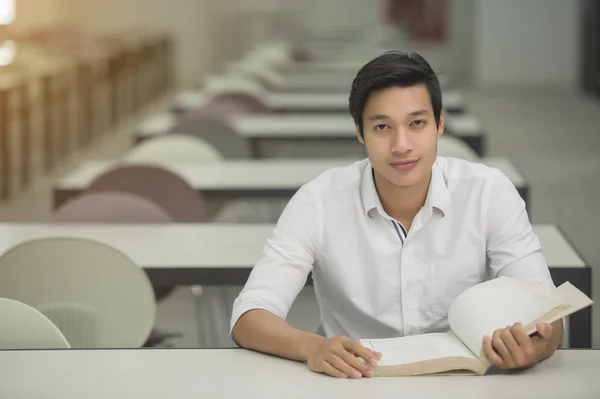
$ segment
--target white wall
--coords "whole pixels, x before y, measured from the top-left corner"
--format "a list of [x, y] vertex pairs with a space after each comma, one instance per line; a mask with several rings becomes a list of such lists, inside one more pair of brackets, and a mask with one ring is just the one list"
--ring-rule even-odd
[[154, 27], [172, 32], [176, 42], [175, 55], [175, 61], [179, 87], [188, 87], [196, 82], [200, 76], [210, 68], [209, 49], [209, 41], [214, 39], [209, 30], [209, 26], [212, 0], [60, 0], [62, 4], [62, 11], [69, 21], [73, 21], [85, 28], [98, 32], [132, 28], [138, 26]]
[[452, 82], [460, 85], [469, 83], [472, 77], [472, 62], [474, 30], [475, 10], [475, 2], [480, 0], [449, 0], [448, 5], [448, 19], [446, 39], [444, 43], [427, 46], [423, 46], [414, 49], [427, 59], [436, 73], [441, 73], [450, 78]]
[[578, 41], [579, 30], [577, 22], [579, 7], [579, 0], [478, 0], [475, 19], [475, 39], [473, 57], [473, 71], [476, 84], [482, 87], [500, 87], [523, 86], [554, 88], [576, 88], [579, 68]]
[[60, 10], [60, 0], [16, 0], [16, 17], [14, 22], [11, 26], [11, 29], [16, 32], [26, 31], [33, 28], [42, 28], [48, 26], [53, 26], [63, 19]]

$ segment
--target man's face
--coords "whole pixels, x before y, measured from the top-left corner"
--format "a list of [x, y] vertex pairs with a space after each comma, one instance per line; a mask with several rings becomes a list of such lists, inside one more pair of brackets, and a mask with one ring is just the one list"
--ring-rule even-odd
[[393, 185], [399, 187], [409, 187], [430, 179], [431, 169], [437, 155], [437, 138], [443, 133], [443, 112], [440, 118], [440, 126], [437, 128], [428, 90], [424, 84], [419, 84], [411, 87], [392, 87], [379, 91], [371, 93], [363, 111], [363, 125], [364, 139], [360, 138], [360, 133], [357, 126], [357, 135], [359, 140], [366, 145], [367, 153], [376, 175]]

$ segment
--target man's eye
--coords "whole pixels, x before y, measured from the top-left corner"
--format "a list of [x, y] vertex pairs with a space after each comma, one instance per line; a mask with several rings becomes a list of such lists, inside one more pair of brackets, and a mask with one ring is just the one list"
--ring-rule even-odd
[[380, 125], [376, 125], [375, 128], [377, 130], [384, 130], [388, 128], [388, 126], [384, 124], [378, 124]]

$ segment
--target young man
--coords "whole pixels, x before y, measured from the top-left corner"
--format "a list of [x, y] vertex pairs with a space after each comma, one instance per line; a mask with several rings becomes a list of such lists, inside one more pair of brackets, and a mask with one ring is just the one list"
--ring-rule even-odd
[[[303, 186], [289, 202], [250, 277], [234, 304], [232, 318], [232, 337], [242, 347], [306, 362], [310, 370], [343, 378], [373, 376], [366, 363], [376, 364], [381, 355], [361, 346], [356, 340], [362, 338], [380, 338], [448, 331], [447, 315], [451, 302], [464, 290], [489, 278], [511, 276], [538, 283], [549, 289], [554, 288], [538, 239], [533, 233], [523, 201], [508, 178], [496, 169], [458, 159], [437, 157], [437, 139], [445, 130], [439, 81], [428, 63], [417, 54], [394, 53], [384, 54], [365, 65], [358, 73], [352, 85], [349, 102], [358, 140], [366, 146], [368, 158], [347, 167], [330, 170]], [[521, 325], [499, 326], [492, 336], [483, 338], [484, 352], [493, 364], [506, 370], [529, 367], [553, 354], [562, 338], [562, 320], [552, 324], [539, 325], [537, 336], [527, 336]], [[326, 337], [292, 328], [285, 321], [285, 317], [311, 271]]]

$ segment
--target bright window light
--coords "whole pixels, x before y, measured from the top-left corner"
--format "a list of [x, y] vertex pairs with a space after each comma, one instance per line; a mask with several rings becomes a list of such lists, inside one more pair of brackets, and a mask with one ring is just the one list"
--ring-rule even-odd
[[0, 67], [9, 65], [13, 62], [16, 55], [17, 47], [15, 42], [11, 40], [7, 40], [0, 44]]
[[15, 0], [0, 0], [0, 25], [8, 25], [14, 21], [16, 12], [15, 7]]

